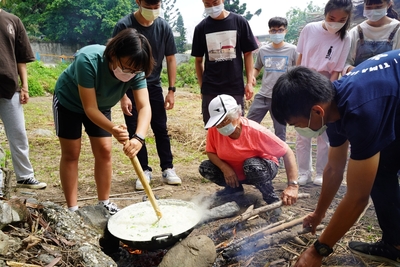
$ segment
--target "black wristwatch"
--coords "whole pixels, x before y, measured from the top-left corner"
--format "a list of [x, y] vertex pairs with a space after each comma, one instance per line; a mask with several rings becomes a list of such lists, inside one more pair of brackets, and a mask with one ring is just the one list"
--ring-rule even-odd
[[168, 87], [168, 91], [176, 92], [174, 91], [176, 91], [176, 87]]
[[314, 243], [314, 247], [319, 255], [323, 256], [325, 257], [330, 255], [333, 251], [333, 249], [327, 245], [319, 242], [318, 238]]
[[137, 134], [135, 133], [132, 138], [134, 138], [139, 141], [143, 146], [145, 142], [145, 138], [139, 134]]

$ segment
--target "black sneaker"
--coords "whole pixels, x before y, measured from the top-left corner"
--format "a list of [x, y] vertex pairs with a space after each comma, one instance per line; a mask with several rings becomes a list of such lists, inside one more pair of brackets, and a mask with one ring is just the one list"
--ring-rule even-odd
[[120, 210], [115, 203], [111, 202], [107, 203], [109, 204], [103, 204], [104, 208], [105, 208], [109, 211], [110, 215], [114, 215], [115, 214]]
[[362, 256], [375, 261], [388, 263], [394, 266], [400, 267], [400, 251], [393, 246], [388, 244], [382, 240], [375, 243], [369, 243], [353, 241], [349, 242], [348, 245], [349, 249], [355, 254]]
[[242, 185], [241, 185], [238, 187], [233, 188], [228, 186], [227, 186], [223, 189], [216, 192], [213, 196], [218, 198], [225, 197], [235, 197], [244, 195], [244, 189]]
[[47, 184], [43, 182], [41, 182], [37, 180], [33, 177], [29, 178], [24, 180], [18, 181], [16, 187], [22, 188], [39, 189], [43, 189], [47, 187]]

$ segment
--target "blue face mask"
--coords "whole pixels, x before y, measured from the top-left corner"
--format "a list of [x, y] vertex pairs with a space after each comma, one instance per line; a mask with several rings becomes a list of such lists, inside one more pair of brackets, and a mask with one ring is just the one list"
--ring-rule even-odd
[[324, 120], [322, 116], [321, 120], [322, 118], [322, 125], [320, 129], [316, 130], [315, 131], [310, 128], [309, 129], [310, 124], [311, 114], [310, 112], [310, 119], [309, 117], [308, 127], [303, 128], [298, 127], [294, 127], [294, 128], [300, 135], [304, 137], [311, 138], [317, 137], [321, 135], [326, 131], [327, 127], [328, 126], [324, 125]]
[[231, 135], [235, 130], [237, 128], [231, 123], [228, 124], [220, 128], [217, 128], [218, 132], [222, 135], [227, 136]]
[[278, 34], [270, 34], [270, 39], [273, 43], [277, 44], [281, 43], [284, 39], [285, 35], [285, 33], [280, 33], [282, 34], [276, 33]]

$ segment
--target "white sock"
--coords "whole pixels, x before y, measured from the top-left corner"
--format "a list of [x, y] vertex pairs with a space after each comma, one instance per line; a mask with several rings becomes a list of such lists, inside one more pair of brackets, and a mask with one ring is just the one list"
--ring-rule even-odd
[[110, 200], [109, 202], [109, 199], [105, 200], [100, 200], [99, 199], [98, 204], [106, 205], [109, 204]]
[[76, 206], [68, 207], [68, 210], [72, 212], [77, 211], [79, 208], [77, 204]]

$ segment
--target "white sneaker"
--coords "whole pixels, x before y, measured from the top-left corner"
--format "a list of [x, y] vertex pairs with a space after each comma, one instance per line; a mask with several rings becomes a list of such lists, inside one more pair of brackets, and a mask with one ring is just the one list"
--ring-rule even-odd
[[305, 174], [300, 174], [298, 178], [298, 184], [301, 185], [307, 185], [305, 184], [310, 183], [312, 182], [311, 175]]
[[323, 180], [322, 176], [318, 175], [319, 176], [316, 176], [313, 182], [313, 184], [321, 186], [323, 181]]
[[[149, 184], [150, 184], [152, 176], [152, 172], [149, 170], [145, 170], [144, 173], [144, 175]], [[141, 179], [137, 179], [136, 182], [136, 190], [144, 190], [144, 188], [140, 180]]]
[[178, 177], [173, 168], [169, 168], [165, 170], [164, 170], [162, 174], [162, 178], [163, 182], [172, 185], [180, 185], [182, 182], [180, 178]]

